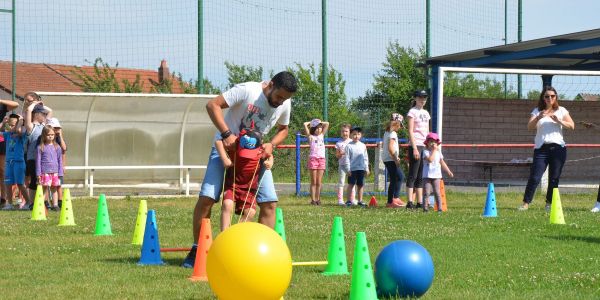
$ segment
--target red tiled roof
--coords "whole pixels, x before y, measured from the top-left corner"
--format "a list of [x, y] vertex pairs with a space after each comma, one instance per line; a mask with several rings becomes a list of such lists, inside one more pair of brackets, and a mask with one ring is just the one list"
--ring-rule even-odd
[[[67, 65], [48, 64], [17, 62], [16, 67], [16, 93], [19, 98], [29, 91], [62, 92], [82, 92], [82, 89], [75, 84], [81, 80], [74, 74], [75, 66]], [[115, 74], [117, 80], [122, 86], [122, 81], [126, 79], [131, 83], [135, 81], [136, 75], [140, 75], [140, 80], [142, 84], [142, 89], [144, 93], [150, 93], [152, 88], [159, 80], [157, 71], [138, 69], [117, 68]], [[12, 88], [12, 62], [8, 61], [0, 61], [0, 88], [11, 94]], [[177, 79], [175, 79], [172, 88], [174, 93], [181, 93], [183, 92]], [[90, 75], [94, 74], [94, 66], [81, 66], [82, 71]]]

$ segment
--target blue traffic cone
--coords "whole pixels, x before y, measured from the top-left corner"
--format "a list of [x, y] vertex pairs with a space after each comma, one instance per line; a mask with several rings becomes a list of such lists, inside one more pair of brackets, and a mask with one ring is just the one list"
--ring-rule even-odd
[[494, 188], [494, 184], [490, 182], [488, 186], [488, 191], [484, 210], [483, 217], [497, 217], [496, 200]]
[[155, 211], [153, 210], [149, 210], [147, 216], [143, 244], [141, 250], [141, 256], [138, 265], [160, 265], [164, 264], [161, 258], [160, 249], [159, 237], [158, 232]]

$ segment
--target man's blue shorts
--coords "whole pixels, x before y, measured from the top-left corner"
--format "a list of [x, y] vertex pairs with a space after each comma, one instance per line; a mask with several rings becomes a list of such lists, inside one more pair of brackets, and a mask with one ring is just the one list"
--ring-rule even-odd
[[[213, 199], [216, 203], [220, 199], [223, 186], [224, 174], [224, 167], [216, 149], [212, 147], [207, 167], [199, 195], [200, 196], [204, 196]], [[271, 170], [267, 170], [263, 167], [261, 167], [259, 181], [259, 186], [256, 199], [257, 203], [274, 202], [279, 201], [276, 194]]]

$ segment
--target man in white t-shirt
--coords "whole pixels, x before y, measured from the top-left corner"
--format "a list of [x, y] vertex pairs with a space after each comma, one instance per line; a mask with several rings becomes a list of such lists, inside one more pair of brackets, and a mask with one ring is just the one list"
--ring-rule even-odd
[[[199, 197], [194, 210], [193, 225], [194, 245], [183, 263], [184, 267], [192, 268], [194, 264], [197, 244], [202, 218], [210, 218], [212, 206], [219, 201], [225, 171], [221, 160], [214, 146], [214, 141], [220, 139], [226, 149], [235, 149], [237, 136], [242, 129], [251, 127], [260, 132], [265, 136], [273, 127], [277, 126], [277, 132], [269, 142], [264, 142], [262, 146], [264, 153], [263, 157], [270, 157], [274, 147], [284, 141], [288, 134], [288, 127], [291, 111], [291, 98], [297, 89], [297, 81], [292, 73], [285, 71], [277, 74], [269, 81], [261, 82], [249, 82], [236, 85], [222, 94], [209, 101], [206, 106], [207, 112], [217, 130], [213, 143]], [[277, 201], [272, 175], [270, 170], [261, 167], [259, 185], [256, 202], [260, 208], [258, 222], [273, 228], [275, 221], [275, 212]], [[227, 115], [223, 115], [223, 109], [228, 109]]]

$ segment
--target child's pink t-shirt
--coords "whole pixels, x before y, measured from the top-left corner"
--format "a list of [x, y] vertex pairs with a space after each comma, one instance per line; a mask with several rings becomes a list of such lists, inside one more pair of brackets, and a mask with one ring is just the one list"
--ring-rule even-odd
[[310, 135], [309, 138], [310, 148], [310, 152], [309, 157], [313, 158], [325, 158], [325, 151], [324, 136], [325, 135], [321, 134], [316, 136], [314, 135]]
[[424, 142], [429, 131], [429, 122], [431, 118], [428, 112], [424, 109], [419, 109], [413, 106], [406, 115], [414, 120], [413, 136], [414, 142], [416, 146], [424, 146]]

